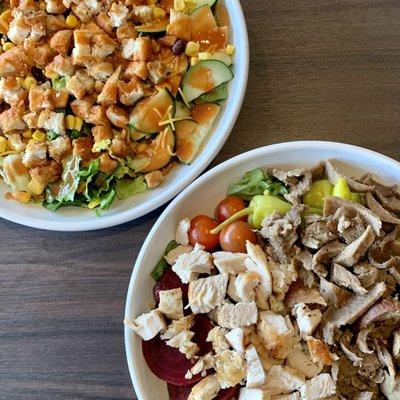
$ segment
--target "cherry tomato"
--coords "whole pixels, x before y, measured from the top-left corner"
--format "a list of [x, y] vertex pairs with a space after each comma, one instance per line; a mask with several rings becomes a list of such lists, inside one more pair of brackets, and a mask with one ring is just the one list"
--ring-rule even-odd
[[[242, 198], [234, 196], [228, 196], [222, 200], [217, 206], [215, 210], [215, 214], [214, 216], [217, 221], [222, 222], [224, 221], [242, 209], [246, 208], [246, 204]], [[237, 220], [247, 221], [247, 216], [246, 215]]]
[[211, 251], [216, 248], [219, 244], [219, 234], [211, 234], [210, 231], [218, 226], [218, 223], [210, 217], [204, 215], [200, 215], [193, 218], [190, 223], [189, 236], [189, 240], [191, 245], [193, 246], [197, 243], [203, 245], [206, 251]]
[[253, 232], [251, 226], [247, 222], [241, 221], [235, 221], [222, 230], [220, 234], [220, 242], [221, 246], [224, 251], [234, 252], [246, 252], [246, 248], [245, 244], [247, 240], [255, 244], [257, 243], [257, 238], [255, 232]]

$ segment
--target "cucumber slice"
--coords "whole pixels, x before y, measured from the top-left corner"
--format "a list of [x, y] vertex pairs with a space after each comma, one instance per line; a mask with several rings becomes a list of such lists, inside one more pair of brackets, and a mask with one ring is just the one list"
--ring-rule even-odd
[[232, 72], [226, 64], [217, 60], [204, 60], [190, 68], [188, 72], [186, 73], [182, 83], [182, 90], [188, 102], [190, 102], [204, 94], [211, 91], [218, 86], [233, 79], [233, 75]]
[[156, 138], [149, 144], [143, 155], [140, 155], [132, 159], [130, 166], [136, 167], [135, 171], [145, 173], [160, 169], [161, 168], [168, 164], [172, 157], [175, 145], [175, 137], [173, 131], [168, 127], [158, 134]]
[[196, 104], [211, 103], [220, 102], [226, 100], [228, 96], [228, 87], [227, 83], [225, 83], [217, 87], [210, 92], [204, 94], [197, 99], [195, 101]]
[[218, 1], [219, 0], [192, 0], [189, 2], [187, 2], [187, 10], [188, 12], [192, 12], [198, 8], [204, 6], [204, 5], [208, 5], [211, 8], [215, 6]]
[[208, 103], [192, 107], [192, 115], [195, 121], [189, 120], [179, 121], [175, 123], [177, 145], [176, 154], [183, 163], [190, 164], [198, 153], [203, 143], [209, 132], [211, 127], [215, 120], [220, 110], [220, 106], [212, 103]]
[[223, 49], [219, 50], [210, 54], [209, 57], [210, 60], [218, 60], [225, 63], [227, 66], [231, 66], [232, 64], [232, 60], [231, 56], [226, 53], [226, 50], [221, 50]]
[[131, 114], [129, 126], [132, 130], [136, 130], [148, 134], [159, 132], [163, 129], [159, 124], [165, 117], [169, 110], [171, 110], [171, 114], [174, 115], [175, 109], [175, 102], [173, 97], [169, 90], [164, 88], [162, 90], [146, 99], [143, 100], [136, 105]]
[[175, 111], [174, 118], [185, 119], [189, 119], [191, 116], [190, 110], [186, 105], [179, 101], [176, 101], [175, 104]]
[[166, 32], [169, 21], [168, 19], [163, 19], [151, 23], [135, 27], [135, 28], [139, 33], [148, 34], [156, 34]]

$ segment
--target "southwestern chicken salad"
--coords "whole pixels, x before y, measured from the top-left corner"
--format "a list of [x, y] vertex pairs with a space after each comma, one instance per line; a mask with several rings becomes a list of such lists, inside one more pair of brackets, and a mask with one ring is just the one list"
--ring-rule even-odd
[[254, 400], [383, 399], [400, 400], [400, 217], [400, 196], [396, 186], [381, 185], [370, 173], [356, 179], [344, 175], [334, 160], [327, 160], [312, 168], [286, 171], [279, 169], [256, 169], [246, 173], [241, 181], [228, 186], [227, 195], [216, 207], [214, 216], [189, 216], [178, 223], [174, 239], [168, 245], [163, 256], [153, 270], [155, 309], [132, 320], [125, 319], [125, 324], [142, 338], [142, 350], [149, 369], [159, 378], [167, 383], [171, 400]]
[[52, 211], [70, 205], [83, 206], [100, 212], [109, 207], [115, 197], [122, 199], [159, 186], [167, 173], [178, 163], [190, 164], [194, 160], [220, 111], [220, 103], [228, 97], [228, 82], [234, 77], [231, 70], [234, 47], [228, 43], [228, 17], [224, 6], [216, 0], [60, 0], [11, 0], [5, 3], [0, 19], [1, 46], [0, 63], [0, 174], [11, 190], [7, 197], [24, 203], [39, 202]]

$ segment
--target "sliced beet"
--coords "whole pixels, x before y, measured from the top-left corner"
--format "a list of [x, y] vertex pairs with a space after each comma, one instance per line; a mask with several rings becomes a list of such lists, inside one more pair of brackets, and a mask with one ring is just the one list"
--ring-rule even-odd
[[[185, 376], [188, 371], [194, 364], [189, 360], [177, 349], [169, 346], [158, 336], [149, 341], [142, 341], [142, 349], [144, 357], [150, 370], [159, 378], [169, 383], [179, 386], [188, 385], [199, 381], [201, 378], [200, 373], [191, 379], [186, 379]], [[191, 330], [195, 333], [193, 340], [199, 347], [198, 355], [201, 356], [212, 350], [212, 345], [206, 341], [208, 333], [212, 328], [211, 322], [207, 316], [199, 314], [195, 316], [195, 321]]]
[[[176, 386], [168, 383], [168, 390], [169, 396], [171, 400], [187, 400], [189, 396], [190, 392], [192, 388], [195, 384], [184, 386]], [[240, 386], [234, 386], [236, 387], [221, 390], [215, 400], [230, 400], [237, 395], [239, 390]]]
[[178, 288], [182, 288], [183, 300], [185, 306], [187, 304], [188, 292], [188, 285], [182, 283], [179, 277], [172, 269], [173, 268], [168, 268], [165, 272], [161, 278], [156, 284], [153, 289], [154, 297], [157, 304], [159, 303], [159, 292], [163, 290], [169, 290]]

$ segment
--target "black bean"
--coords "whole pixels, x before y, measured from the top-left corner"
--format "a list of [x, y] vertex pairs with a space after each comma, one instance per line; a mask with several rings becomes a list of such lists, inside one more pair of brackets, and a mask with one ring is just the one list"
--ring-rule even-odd
[[47, 80], [46, 79], [43, 73], [42, 69], [41, 69], [34, 67], [31, 70], [32, 76], [39, 82], [43, 83]]
[[187, 42], [185, 40], [181, 39], [177, 39], [175, 43], [172, 48], [173, 53], [176, 55], [183, 53], [185, 50]]

